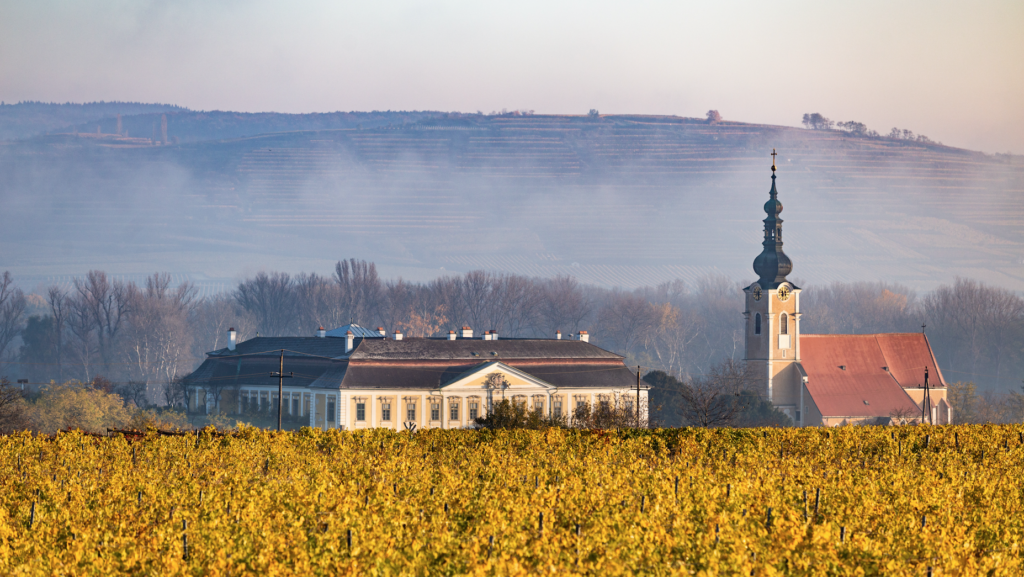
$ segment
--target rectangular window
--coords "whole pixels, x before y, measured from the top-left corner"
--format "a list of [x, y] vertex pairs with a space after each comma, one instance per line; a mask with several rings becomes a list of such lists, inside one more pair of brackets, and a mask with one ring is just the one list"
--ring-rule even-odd
[[278, 401], [279, 395], [275, 392], [271, 394], [271, 406], [274, 411], [276, 411], [279, 405], [278, 406]]
[[479, 403], [475, 402], [469, 402], [469, 419], [474, 420], [478, 418], [479, 408]]
[[799, 423], [799, 422], [801, 418], [801, 413], [798, 409], [798, 411], [796, 411], [796, 416], [795, 420]]
[[260, 402], [260, 407], [263, 411], [267, 411], [269, 407], [269, 396], [267, 392], [259, 392]]
[[391, 405], [388, 401], [381, 404], [381, 420], [386, 422], [391, 420]]
[[300, 400], [298, 394], [293, 395], [291, 403], [292, 404], [291, 413], [293, 415], [300, 415]]
[[336, 421], [336, 402], [334, 397], [331, 396], [327, 398], [326, 408], [327, 406], [327, 412], [326, 417], [328, 422], [332, 422], [332, 423]]
[[544, 402], [542, 399], [535, 399], [534, 402], [534, 411], [538, 413], [542, 413], [543, 412]]
[[311, 411], [311, 393], [307, 393], [303, 395], [303, 404], [304, 408], [302, 414], [309, 415]]
[[582, 399], [578, 399], [576, 402], [576, 409], [577, 411], [586, 410], [587, 402], [587, 401]]
[[441, 407], [440, 403], [435, 402], [431, 404], [431, 421], [439, 421], [440, 419]]
[[459, 405], [456, 403], [450, 403], [450, 420], [455, 421], [459, 421]]
[[553, 415], [556, 417], [560, 417], [562, 413], [562, 401], [559, 399], [555, 399], [553, 402]]
[[415, 403], [408, 403], [407, 406], [407, 421], [416, 421], [416, 407]]
[[366, 407], [366, 403], [360, 402], [356, 404], [356, 421], [365, 421]]

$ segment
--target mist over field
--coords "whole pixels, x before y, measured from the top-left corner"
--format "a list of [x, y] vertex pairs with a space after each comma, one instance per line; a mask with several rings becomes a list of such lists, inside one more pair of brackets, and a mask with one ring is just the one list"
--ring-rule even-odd
[[[923, 291], [962, 275], [1016, 291], [1024, 290], [1024, 205], [1016, 199], [1024, 187], [1024, 164], [1018, 156], [991, 156], [929, 143], [854, 136], [836, 130], [820, 131], [670, 117], [399, 114], [294, 122], [299, 131], [199, 140], [238, 133], [254, 119], [170, 113], [167, 145], [151, 145], [154, 134], [115, 136], [114, 118], [67, 127], [64, 134], [39, 136], [0, 144], [0, 197], [4, 205], [3, 263], [27, 290], [96, 269], [138, 280], [154, 271], [165, 271], [214, 293], [259, 270], [326, 271], [341, 257], [376, 261], [383, 274], [417, 280], [478, 269], [544, 277], [567, 274], [597, 286], [635, 288], [717, 272], [739, 281], [752, 278], [750, 264], [760, 249], [762, 207], [770, 185], [771, 148], [779, 149], [778, 187], [785, 210], [786, 251], [795, 261], [794, 277], [813, 285], [845, 280], [898, 282]], [[125, 118], [122, 124], [159, 126], [159, 114]]]

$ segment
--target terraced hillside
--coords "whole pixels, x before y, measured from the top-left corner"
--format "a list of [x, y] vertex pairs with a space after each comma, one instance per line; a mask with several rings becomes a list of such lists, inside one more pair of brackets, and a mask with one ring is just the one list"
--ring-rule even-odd
[[453, 116], [387, 128], [306, 131], [170, 146], [153, 146], [106, 135], [55, 135], [0, 147], [0, 184], [11, 233], [4, 236], [1, 266], [36, 282], [97, 267], [128, 276], [158, 269], [184, 274], [213, 288], [259, 268], [326, 271], [335, 259], [353, 256], [377, 261], [385, 273], [421, 279], [449, 270], [483, 268], [543, 276], [566, 273], [598, 285], [632, 287], [679, 278], [692, 281], [709, 272], [719, 271], [738, 280], [751, 277], [750, 263], [759, 251], [762, 208], [770, 183], [771, 148], [779, 150], [779, 196], [785, 206], [786, 251], [795, 261], [794, 277], [813, 284], [835, 280], [888, 280], [927, 288], [961, 275], [1024, 291], [1024, 164], [1020, 157], [991, 156], [933, 144], [851, 136], [844, 133], [669, 117]]

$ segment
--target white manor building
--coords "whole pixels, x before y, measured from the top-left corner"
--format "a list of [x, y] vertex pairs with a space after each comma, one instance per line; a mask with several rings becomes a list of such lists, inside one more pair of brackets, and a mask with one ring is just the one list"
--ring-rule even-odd
[[[316, 428], [362, 429], [367, 428], [460, 428], [472, 426], [475, 418], [484, 416], [493, 404], [505, 399], [524, 404], [545, 415], [570, 417], [578, 406], [612, 403], [633, 408], [638, 396], [636, 375], [623, 365], [623, 357], [590, 344], [584, 330], [574, 339], [562, 339], [560, 333], [553, 339], [500, 339], [494, 330], [475, 338], [469, 326], [444, 338], [405, 338], [400, 332], [387, 337], [382, 328], [374, 332], [354, 324], [330, 331], [320, 330], [316, 337], [258, 337], [236, 344], [233, 330], [229, 335], [229, 347], [208, 353], [208, 359], [187, 379], [191, 410], [237, 414], [248, 408], [262, 408], [277, 416], [279, 378], [270, 375], [282, 368], [285, 375], [283, 390], [284, 414]], [[647, 386], [640, 386], [640, 409], [646, 411]], [[501, 378], [488, 378], [497, 372]]]

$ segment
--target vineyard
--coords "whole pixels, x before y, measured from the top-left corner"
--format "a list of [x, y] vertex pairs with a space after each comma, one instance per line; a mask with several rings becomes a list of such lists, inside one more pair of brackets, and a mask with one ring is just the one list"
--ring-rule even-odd
[[818, 428], [627, 431], [429, 431], [417, 433], [313, 431], [277, 434], [249, 428], [227, 436], [210, 431], [178, 436], [62, 433], [54, 437], [18, 435], [0, 437], [0, 572], [7, 574], [315, 575], [432, 574], [521, 574], [938, 575], [1019, 574], [1021, 570], [1023, 428], [1016, 426]]

